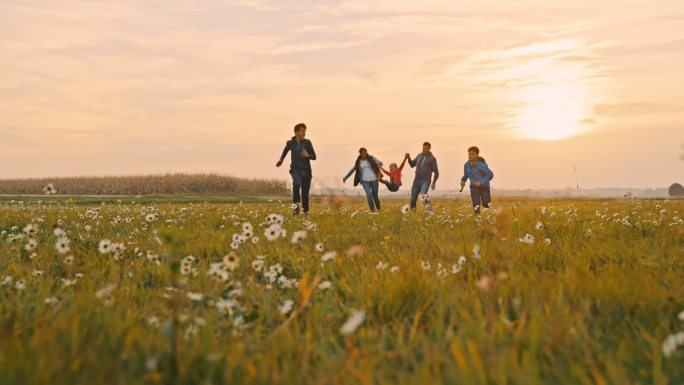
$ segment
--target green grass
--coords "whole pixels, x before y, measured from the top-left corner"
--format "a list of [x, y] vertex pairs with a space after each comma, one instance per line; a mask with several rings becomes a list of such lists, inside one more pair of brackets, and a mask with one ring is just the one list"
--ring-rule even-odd
[[[662, 346], [667, 336], [684, 330], [678, 314], [684, 310], [684, 200], [560, 200], [504, 199], [477, 219], [464, 200], [435, 200], [436, 215], [417, 213], [401, 214], [402, 200], [386, 200], [381, 215], [369, 215], [361, 201], [337, 207], [316, 204], [310, 217], [288, 215], [288, 200], [162, 196], [134, 198], [81, 198], [67, 202], [64, 197], [0, 199], [0, 376], [3, 384], [257, 383], [316, 384], [679, 384], [684, 383], [684, 345], [666, 358]], [[234, 251], [239, 267], [227, 266], [228, 279], [222, 282], [206, 274], [230, 252], [233, 233], [241, 234], [244, 221], [252, 224], [259, 242], [246, 241]], [[267, 241], [262, 224], [270, 213], [283, 214], [287, 237]], [[258, 256], [264, 256], [265, 269], [279, 263], [289, 289], [252, 268]], [[365, 319], [353, 333], [343, 336], [339, 330], [355, 309], [365, 311]], [[70, 250], [62, 255], [55, 250], [55, 227], [68, 232]], [[104, 239], [126, 244], [118, 255], [98, 253], [98, 243]], [[197, 258], [191, 265], [198, 275], [184, 275], [180, 260], [190, 255]], [[37, 234], [10, 241], [30, 223], [37, 225]], [[307, 230], [307, 237], [296, 245], [289, 241], [298, 230]], [[287, 299], [296, 302], [287, 316], [278, 311]], [[467, 257], [459, 272], [451, 274], [461, 255]], [[321, 256], [335, 250], [337, 258], [322, 263]], [[518, 241], [528, 233], [536, 239], [531, 245]], [[35, 250], [25, 250], [29, 238], [38, 241]], [[317, 289], [317, 283], [330, 281], [331, 289]], [[147, 259], [148, 254], [159, 254], [159, 264]], [[221, 313], [217, 303], [229, 304], [231, 309]], [[203, 294], [200, 301], [189, 299], [188, 293]], [[357, 245], [362, 251], [350, 256], [347, 251]], [[23, 290], [15, 287], [18, 280], [26, 281]], [[75, 284], [67, 287], [63, 280], [75, 280]], [[158, 219], [147, 222], [150, 212]], [[64, 258], [74, 256], [71, 266]]]

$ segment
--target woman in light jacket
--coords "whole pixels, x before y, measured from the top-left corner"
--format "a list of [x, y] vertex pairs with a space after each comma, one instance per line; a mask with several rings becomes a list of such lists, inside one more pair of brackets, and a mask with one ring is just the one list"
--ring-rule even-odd
[[357, 186], [360, 182], [367, 196], [368, 204], [371, 212], [375, 212], [380, 210], [380, 203], [378, 195], [379, 185], [378, 181], [382, 176], [380, 168], [384, 164], [376, 158], [369, 155], [367, 150], [363, 147], [359, 149], [359, 155], [354, 165], [349, 172], [343, 179], [343, 184], [354, 173], [354, 186]]

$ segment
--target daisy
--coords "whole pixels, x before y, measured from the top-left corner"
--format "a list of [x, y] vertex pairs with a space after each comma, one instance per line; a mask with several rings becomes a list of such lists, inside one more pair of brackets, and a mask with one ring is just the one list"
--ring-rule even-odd
[[76, 284], [77, 280], [75, 279], [71, 280], [62, 278], [61, 280], [62, 282], [62, 286], [65, 287], [73, 286]]
[[32, 224], [31, 224], [24, 226], [23, 231], [24, 233], [29, 236], [33, 236], [37, 234], [38, 229], [36, 225]]
[[33, 251], [38, 245], [38, 241], [34, 239], [29, 239], [24, 247], [25, 250], [28, 251]]
[[260, 240], [258, 237], [252, 237], [251, 242], [254, 244], [258, 244]]
[[365, 319], [365, 312], [356, 310], [352, 314], [346, 322], [342, 326], [339, 331], [343, 335], [347, 336], [353, 334], [362, 323]]
[[251, 223], [247, 222], [246, 222], [242, 224], [243, 235], [244, 233], [248, 233], [252, 234], [253, 232], [253, 227]]
[[380, 260], [376, 266], [376, 269], [379, 270], [385, 270], [389, 265], [388, 263], [384, 263], [381, 261]]
[[239, 265], [239, 259], [235, 253], [229, 253], [228, 255], [224, 256], [223, 263], [225, 270], [230, 271], [234, 271]]
[[324, 244], [322, 243], [317, 243], [315, 246], [316, 251], [321, 252], [325, 251], [324, 250]]
[[256, 260], [252, 262], [252, 268], [257, 272], [261, 272], [263, 269], [264, 265], [264, 261], [262, 260]]
[[280, 306], [279, 311], [282, 315], [286, 315], [290, 313], [292, 310], [294, 306], [294, 301], [290, 299], [288, 299]]
[[329, 281], [323, 281], [317, 286], [319, 290], [327, 290], [331, 288], [332, 287], [332, 283]]
[[58, 302], [58, 299], [55, 297], [48, 297], [50, 298], [46, 298], [44, 302], [46, 304], [54, 304]]
[[480, 246], [476, 244], [475, 246], [474, 244], [472, 251], [472, 255], [474, 259], [478, 260], [481, 258], [480, 251]]
[[221, 314], [225, 314], [228, 313], [232, 315], [233, 309], [234, 308], [235, 308], [237, 304], [235, 300], [229, 299], [219, 299], [221, 300], [217, 301], [215, 305], [218, 310]]
[[188, 292], [186, 297], [193, 301], [200, 301], [203, 299], [204, 295], [201, 293]]
[[462, 266], [463, 265], [467, 262], [467, 260], [466, 256], [462, 255], [463, 256], [460, 256], [458, 260], [458, 264]]
[[424, 271], [430, 270], [431, 266], [431, 263], [428, 261], [421, 261], [421, 269]]
[[330, 251], [326, 253], [321, 257], [321, 262], [326, 262], [332, 260], [334, 260], [337, 254], [335, 251]]
[[100, 240], [99, 244], [98, 249], [101, 254], [106, 254], [111, 252], [112, 250], [112, 245], [110, 240], [104, 239], [105, 240]]
[[402, 206], [401, 210], [402, 214], [408, 214], [410, 210], [410, 205], [408, 204], [406, 204]]
[[282, 232], [282, 229], [280, 225], [277, 224], [273, 224], [266, 228], [264, 234], [265, 238], [269, 241], [274, 241], [279, 238]]
[[519, 242], [529, 244], [533, 244], [535, 240], [535, 239], [532, 235], [528, 233], [523, 237], [519, 238]]
[[291, 241], [292, 244], [297, 244], [307, 237], [307, 231], [303, 230], [301, 231], [295, 231], [292, 236]]
[[53, 232], [55, 236], [59, 238], [64, 237], [67, 235], [65, 231], [60, 228], [55, 228]]
[[65, 238], [59, 238], [56, 243], [55, 245], [56, 251], [60, 254], [64, 254], [70, 250], [70, 248], [69, 243], [70, 243], [69, 239]]
[[99, 290], [95, 293], [96, 298], [100, 299], [108, 297], [113, 293], [116, 288], [116, 284], [111, 284]]
[[451, 274], [458, 274], [461, 270], [461, 266], [457, 264], [453, 264], [455, 265], [452, 265]]
[[398, 270], [400, 270], [398, 266], [393, 266], [390, 270], [391, 273], [396, 273], [400, 271]]
[[20, 291], [25, 289], [26, 285], [26, 284], [25, 280], [21, 279], [15, 282], [15, 289]]

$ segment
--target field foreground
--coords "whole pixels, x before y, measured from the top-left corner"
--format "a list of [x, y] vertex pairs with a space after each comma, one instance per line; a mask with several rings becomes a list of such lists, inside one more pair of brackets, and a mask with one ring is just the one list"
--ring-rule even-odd
[[464, 200], [437, 200], [432, 217], [422, 211], [402, 213], [403, 201], [387, 201], [380, 215], [369, 215], [361, 202], [338, 206], [316, 204], [310, 216], [290, 216], [288, 204], [273, 202], [242, 204], [190, 203], [133, 203], [77, 204], [65, 202], [0, 202], [0, 378], [3, 384], [126, 384], [143, 383], [220, 384], [224, 383], [355, 384], [684, 384], [684, 200], [536, 200], [508, 199], [476, 218]]

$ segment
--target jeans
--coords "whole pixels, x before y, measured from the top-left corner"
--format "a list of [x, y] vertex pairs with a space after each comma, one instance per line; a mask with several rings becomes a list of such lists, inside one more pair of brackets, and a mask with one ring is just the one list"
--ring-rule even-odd
[[390, 182], [384, 179], [383, 179], [379, 181], [379, 182], [384, 184], [388, 189], [389, 191], [394, 192], [398, 191], [400, 187], [401, 186], [393, 182]]
[[[298, 204], [301, 200], [304, 212], [307, 213], [309, 210], [309, 194], [311, 183], [312, 176], [308, 173], [304, 171], [298, 170], [289, 170], [292, 177], [293, 185], [293, 203]], [[301, 199], [300, 197], [300, 189], [301, 190]]]
[[478, 187], [474, 185], [470, 185], [470, 189], [473, 208], [475, 213], [480, 213], [480, 207], [490, 208], [491, 199], [490, 186], [486, 185], [481, 185]]
[[378, 180], [370, 181], [364, 181], [360, 181], [360, 182], [366, 194], [370, 210], [373, 211], [380, 209], [380, 203], [378, 195], [379, 185]]
[[410, 207], [415, 210], [416, 206], [417, 200], [419, 193], [426, 194], [428, 193], [430, 185], [430, 180], [422, 180], [416, 179], [413, 183], [411, 192], [411, 196]]

